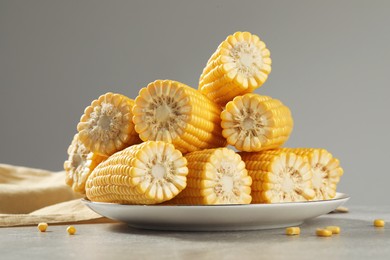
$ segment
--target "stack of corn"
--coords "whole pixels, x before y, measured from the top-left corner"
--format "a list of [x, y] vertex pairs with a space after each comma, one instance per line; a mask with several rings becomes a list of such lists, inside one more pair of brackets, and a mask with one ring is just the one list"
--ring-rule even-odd
[[[279, 100], [252, 92], [265, 82], [271, 70], [271, 60], [269, 51], [259, 37], [248, 32], [238, 32], [226, 38], [211, 56], [200, 77], [198, 90], [179, 82], [171, 80], [156, 80], [140, 90], [135, 100], [117, 93], [107, 93], [92, 102], [85, 110], [77, 127], [77, 132], [68, 150], [69, 158], [63, 165], [67, 173], [66, 181], [74, 190], [85, 194], [91, 201], [130, 204], [238, 204], [286, 202], [331, 199], [335, 197], [337, 185], [343, 172], [338, 160], [324, 149], [304, 148], [281, 148], [293, 131], [293, 119], [290, 109]], [[239, 153], [224, 146], [233, 146]]]

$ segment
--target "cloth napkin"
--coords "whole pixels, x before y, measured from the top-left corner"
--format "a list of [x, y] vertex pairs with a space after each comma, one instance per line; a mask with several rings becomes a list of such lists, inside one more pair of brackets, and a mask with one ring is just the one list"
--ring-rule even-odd
[[112, 221], [97, 214], [84, 205], [81, 200], [83, 196], [75, 193], [65, 183], [65, 172], [52, 172], [44, 170], [15, 166], [4, 164], [0, 164], [0, 227], [35, 225], [41, 222], [45, 222], [50, 224], [71, 223], [93, 223], [112, 222]]

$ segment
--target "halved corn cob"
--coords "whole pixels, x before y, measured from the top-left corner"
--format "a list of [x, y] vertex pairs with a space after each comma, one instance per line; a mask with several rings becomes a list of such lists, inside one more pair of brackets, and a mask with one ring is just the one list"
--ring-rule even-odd
[[236, 96], [252, 92], [266, 81], [268, 76], [271, 71], [271, 63], [270, 52], [266, 47], [265, 43], [261, 41], [259, 37], [248, 32], [237, 32], [232, 35], [229, 35], [219, 46], [210, 58], [200, 77], [199, 84], [199, 90], [209, 98], [222, 106], [232, 99]]
[[187, 177], [188, 183], [186, 188], [172, 200], [167, 203], [171, 204], [185, 204], [194, 205], [217, 204], [247, 204], [251, 203], [250, 188], [252, 181], [248, 175], [244, 164], [239, 155], [232, 150], [227, 148], [218, 148], [214, 149], [207, 149], [186, 154], [185, 157], [187, 159], [189, 172]]
[[84, 145], [79, 139], [79, 135], [75, 134], [71, 144], [68, 149], [68, 159], [64, 163], [64, 169], [66, 173], [65, 181], [67, 185], [71, 186], [74, 191], [79, 192], [85, 194], [85, 184], [87, 179], [93, 170], [100, 162], [104, 161], [108, 157], [98, 155], [91, 152]]
[[110, 156], [107, 160], [97, 166], [88, 179], [86, 186], [86, 195], [91, 201], [127, 204], [157, 204], [171, 199], [186, 187], [187, 173], [188, 175], [187, 161], [182, 155], [182, 153], [171, 144], [158, 141], [151, 141], [136, 145], [131, 146]]
[[290, 110], [278, 100], [267, 96], [263, 96], [256, 94], [249, 93], [242, 96], [235, 97], [232, 101], [228, 102], [225, 108], [221, 114], [223, 132], [222, 133], [227, 140], [228, 144], [235, 146], [238, 150], [245, 151], [259, 151], [279, 147], [285, 143], [291, 134], [293, 127], [293, 121]]
[[307, 161], [302, 157], [292, 152], [284, 151], [281, 149], [276, 149], [259, 152], [243, 152], [239, 153], [246, 165], [246, 168], [253, 181], [251, 194], [253, 199], [252, 203], [266, 203], [289, 202], [305, 201], [313, 199], [315, 195], [311, 181], [312, 175], [311, 168]]
[[134, 125], [132, 121], [132, 108], [134, 104], [134, 101], [123, 95], [110, 92], [100, 96], [97, 100], [94, 100], [85, 110], [77, 126], [77, 130], [79, 131], [79, 138], [90, 151], [99, 155], [108, 156], [131, 145], [140, 143], [141, 141], [134, 129]]
[[337, 186], [343, 173], [343, 169], [340, 167], [340, 163], [338, 159], [333, 157], [331, 153], [324, 149], [310, 148], [283, 148], [283, 151], [293, 152], [300, 156], [304, 156], [308, 161], [313, 173], [312, 180], [313, 188], [316, 194], [314, 200], [323, 200], [335, 198]]
[[222, 135], [222, 130], [220, 124], [221, 120], [220, 118], [221, 108], [203, 95], [198, 91], [186, 85], [176, 81], [168, 80], [156, 80], [140, 90], [139, 95], [135, 101], [135, 105], [133, 109], [135, 129], [143, 141], [154, 140], [165, 141], [174, 144], [177, 149], [184, 153], [210, 148], [225, 146], [226, 142]]

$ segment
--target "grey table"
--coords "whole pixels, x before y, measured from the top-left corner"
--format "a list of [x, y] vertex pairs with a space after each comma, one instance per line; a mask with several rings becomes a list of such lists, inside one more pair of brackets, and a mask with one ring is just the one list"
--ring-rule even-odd
[[[251, 231], [221, 232], [186, 232], [156, 231], [133, 229], [122, 223], [76, 225], [77, 235], [69, 236], [66, 231], [67, 225], [49, 226], [48, 232], [41, 233], [34, 227], [0, 228], [0, 259], [4, 260], [13, 259], [110, 259], [243, 259], [356, 259], [390, 259], [390, 206], [383, 207], [351, 206], [346, 205], [351, 209], [349, 213], [330, 214], [313, 219], [304, 223], [301, 227], [301, 236], [286, 236], [283, 229]], [[316, 228], [328, 225], [337, 225], [341, 227], [341, 234], [326, 238], [316, 237], [315, 232]], [[376, 228], [371, 224], [375, 218], [382, 218], [388, 222], [384, 228]]]

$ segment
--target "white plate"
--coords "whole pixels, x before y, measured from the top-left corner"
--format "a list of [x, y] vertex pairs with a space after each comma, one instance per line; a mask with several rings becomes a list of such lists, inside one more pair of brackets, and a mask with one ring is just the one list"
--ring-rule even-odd
[[109, 203], [92, 202], [87, 200], [82, 200], [85, 204], [97, 213], [108, 218], [124, 222], [132, 227], [145, 229], [168, 230], [197, 231], [219, 231], [248, 230], [269, 229], [300, 225], [306, 220], [331, 212], [349, 199], [348, 195], [341, 193], [337, 193], [336, 197], [331, 200], [269, 204], [229, 205], [185, 206], [139, 205], [125, 205]]

